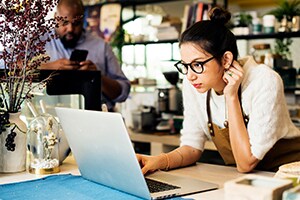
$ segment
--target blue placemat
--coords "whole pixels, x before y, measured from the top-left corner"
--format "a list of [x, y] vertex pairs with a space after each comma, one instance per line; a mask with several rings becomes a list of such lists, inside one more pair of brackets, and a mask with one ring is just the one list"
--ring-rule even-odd
[[[53, 175], [45, 177], [45, 178], [28, 181], [0, 185], [0, 200], [12, 199], [17, 200], [21, 199], [40, 200], [47, 200], [51, 199], [54, 200], [77, 200], [112, 199], [116, 199], [120, 200], [124, 199], [129, 200], [140, 200], [141, 198], [101, 185], [87, 180], [80, 176], [76, 176], [69, 174], [65, 175]], [[184, 199], [182, 198], [172, 198], [177, 200]]]

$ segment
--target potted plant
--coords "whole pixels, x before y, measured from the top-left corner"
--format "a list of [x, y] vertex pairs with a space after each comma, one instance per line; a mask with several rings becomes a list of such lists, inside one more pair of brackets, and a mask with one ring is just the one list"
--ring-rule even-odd
[[233, 31], [236, 35], [245, 35], [249, 34], [250, 26], [252, 22], [252, 16], [249, 14], [244, 12], [240, 12], [240, 13], [235, 14], [234, 19], [233, 26], [234, 24]]
[[290, 46], [292, 43], [292, 39], [290, 38], [282, 38], [280, 39], [276, 39], [275, 45], [274, 48], [274, 69], [279, 73], [283, 80], [285, 88], [286, 87], [291, 86], [295, 86], [296, 80], [297, 70], [293, 67], [293, 63], [291, 59], [291, 55]]
[[270, 14], [274, 15], [279, 22], [286, 16], [287, 20], [290, 21], [291, 21], [294, 16], [296, 16], [300, 15], [300, 0], [286, 1], [288, 0], [280, 0], [279, 3], [278, 7], [270, 11], [269, 14]]
[[283, 39], [284, 38], [280, 39], [276, 39], [275, 42], [274, 51], [275, 57], [283, 59], [290, 59], [291, 57], [290, 45], [292, 44], [292, 40], [291, 38], [287, 38]]
[[291, 55], [290, 46], [292, 43], [292, 39], [290, 38], [279, 38], [275, 40], [274, 53], [273, 58], [274, 56], [274, 68], [277, 69], [284, 67], [293, 67], [292, 64]]
[[57, 5], [58, 0], [49, 1], [39, 0], [2, 0], [0, 4], [0, 44], [3, 48], [0, 48], [0, 64], [2, 69], [2, 73], [0, 77], [0, 164], [0, 172], [16, 172], [25, 170], [26, 146], [26, 126], [19, 118], [22, 104], [27, 99], [33, 97], [30, 93], [34, 88], [45, 84], [47, 80], [42, 81], [40, 84], [34, 85], [32, 81], [37, 73], [37, 69], [41, 63], [50, 59], [45, 55], [45, 51], [44, 47], [47, 41], [56, 36], [50, 32], [57, 23], [56, 19], [45, 19], [49, 12]]

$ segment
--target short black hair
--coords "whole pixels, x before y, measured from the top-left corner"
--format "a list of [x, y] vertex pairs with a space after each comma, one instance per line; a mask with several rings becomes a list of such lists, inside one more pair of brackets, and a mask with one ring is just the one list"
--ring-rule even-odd
[[59, 0], [57, 7], [58, 8], [62, 6], [63, 5], [69, 7], [73, 7], [71, 8], [78, 9], [76, 10], [80, 13], [79, 14], [83, 15], [84, 13], [84, 6], [81, 0]]

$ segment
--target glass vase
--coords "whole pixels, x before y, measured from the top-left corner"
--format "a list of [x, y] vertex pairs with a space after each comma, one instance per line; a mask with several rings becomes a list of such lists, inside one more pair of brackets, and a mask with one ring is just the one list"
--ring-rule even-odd
[[35, 117], [30, 123], [28, 127], [27, 136], [27, 146], [29, 153], [29, 172], [36, 174], [47, 174], [56, 173], [60, 171], [59, 166], [59, 144], [58, 140], [59, 132], [59, 125], [55, 118], [51, 115], [47, 114], [42, 114], [42, 115]]
[[5, 126], [3, 130], [0, 135], [0, 173], [13, 173], [18, 172], [25, 171], [26, 167], [26, 129], [27, 131], [26, 125], [20, 118], [20, 112], [15, 113], [9, 113], [9, 125]]

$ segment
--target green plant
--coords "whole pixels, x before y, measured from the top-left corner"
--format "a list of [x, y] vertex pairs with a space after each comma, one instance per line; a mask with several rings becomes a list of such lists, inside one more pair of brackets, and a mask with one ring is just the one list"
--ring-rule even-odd
[[300, 0], [295, 0], [291, 1], [285, 0], [279, 0], [278, 7], [270, 11], [269, 14], [271, 14], [275, 16], [278, 21], [280, 21], [282, 20], [284, 16], [286, 16], [288, 21], [291, 21], [294, 16], [300, 15]]
[[284, 59], [289, 59], [291, 56], [290, 45], [292, 44], [292, 40], [291, 38], [287, 38], [285, 39], [276, 39], [275, 47], [274, 51], [275, 55], [277, 55]]
[[241, 12], [243, 13], [240, 13], [239, 18], [239, 25], [243, 27], [245, 27], [249, 26], [252, 22], [252, 16], [249, 14], [245, 13]]
[[234, 13], [233, 20], [233, 24], [229, 25], [230, 28], [230, 26], [241, 27], [248, 27], [252, 22], [252, 16], [250, 14], [243, 12], [239, 12], [235, 14]]
[[112, 40], [111, 40], [110, 44], [114, 50], [119, 61], [120, 62], [122, 62], [122, 48], [125, 42], [124, 39], [125, 35], [125, 31], [122, 27], [118, 27], [115, 32], [112, 36]]

